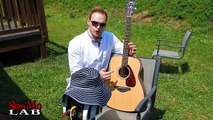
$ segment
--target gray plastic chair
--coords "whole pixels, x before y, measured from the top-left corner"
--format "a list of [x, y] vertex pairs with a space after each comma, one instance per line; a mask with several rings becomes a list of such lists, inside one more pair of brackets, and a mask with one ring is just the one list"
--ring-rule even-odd
[[[191, 35], [191, 32], [187, 30], [182, 40], [182, 41], [167, 40], [163, 39], [158, 39], [157, 41], [158, 43], [156, 44], [157, 48], [157, 49], [154, 50], [152, 54], [152, 58], [156, 58], [154, 57], [159, 56], [162, 58], [166, 58], [180, 60], [183, 58], [186, 52], [186, 47]], [[181, 73], [179, 72], [179, 68], [177, 65], [177, 71], [178, 75], [177, 77], [173, 76], [169, 76], [163, 75], [165, 76], [159, 76], [162, 78], [174, 78], [179, 80], [180, 78]]]
[[[152, 54], [152, 58], [154, 58], [156, 56], [162, 56], [160, 57], [165, 58], [177, 59], [179, 60], [183, 58], [185, 54], [186, 50], [186, 47], [191, 35], [191, 32], [187, 30], [185, 34], [185, 36], [184, 36], [182, 41], [178, 41], [166, 40], [158, 39], [158, 44], [155, 45], [157, 45], [157, 49], [154, 50]], [[163, 50], [162, 46], [163, 48], [165, 45], [166, 49], [165, 47], [166, 50]], [[174, 49], [174, 48], [177, 50], [167, 50], [170, 49]], [[176, 44], [180, 43], [179, 44], [179, 45]], [[177, 45], [174, 45], [175, 44]]]
[[[135, 109], [135, 111], [130, 113], [131, 112], [126, 112], [120, 111], [107, 107], [108, 106], [103, 107], [102, 112], [102, 113], [96, 116], [96, 119], [99, 120], [147, 120], [150, 116], [154, 109], [155, 99], [157, 87], [158, 75], [160, 66], [160, 62], [161, 58], [159, 56], [156, 60], [154, 59], [140, 58], [142, 62], [143, 72], [145, 92], [145, 96], [140, 102]], [[134, 100], [134, 98], [131, 99]], [[125, 104], [128, 105], [128, 103]]]

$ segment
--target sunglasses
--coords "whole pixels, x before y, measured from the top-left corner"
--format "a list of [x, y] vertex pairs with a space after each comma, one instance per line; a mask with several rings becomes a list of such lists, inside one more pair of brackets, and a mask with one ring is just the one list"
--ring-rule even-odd
[[106, 23], [100, 23], [95, 21], [91, 21], [92, 25], [95, 27], [101, 26], [100, 27], [102, 28], [106, 26]]

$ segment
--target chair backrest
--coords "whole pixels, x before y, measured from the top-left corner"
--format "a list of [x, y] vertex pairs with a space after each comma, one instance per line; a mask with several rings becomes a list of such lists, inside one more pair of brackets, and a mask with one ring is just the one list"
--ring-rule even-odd
[[150, 91], [152, 87], [153, 83], [154, 73], [156, 60], [154, 59], [148, 59], [140, 58], [142, 62], [142, 64], [143, 72], [140, 74], [144, 74], [141, 76], [143, 76], [145, 91], [144, 90], [145, 96], [146, 96]]
[[[161, 57], [158, 57], [156, 60], [154, 59], [140, 58], [142, 62], [143, 70], [144, 86], [144, 90], [145, 96], [150, 92], [153, 86], [156, 86], [157, 88], [158, 76], [160, 67]], [[150, 99], [152, 99], [152, 103], [150, 104], [154, 105], [155, 99], [155, 95]]]
[[183, 58], [185, 54], [187, 44], [190, 38], [191, 34], [191, 32], [187, 30], [183, 38], [182, 43], [182, 47], [184, 48], [181, 48], [182, 54], [181, 58]]

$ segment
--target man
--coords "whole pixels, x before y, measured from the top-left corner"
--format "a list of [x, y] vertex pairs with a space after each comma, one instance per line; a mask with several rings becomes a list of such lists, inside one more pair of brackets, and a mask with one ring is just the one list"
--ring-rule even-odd
[[[105, 81], [110, 80], [112, 71], [107, 71], [107, 68], [109, 64], [111, 55], [113, 53], [118, 54], [122, 54], [123, 52], [123, 44], [112, 32], [104, 31], [107, 21], [108, 17], [106, 12], [102, 9], [99, 7], [94, 7], [96, 8], [92, 9], [87, 20], [88, 30], [87, 30], [81, 34], [73, 38], [70, 42], [68, 48], [68, 54], [69, 64], [71, 75], [75, 72], [82, 69], [87, 67], [96, 69], [100, 74], [101, 80]], [[136, 50], [136, 49], [135, 45], [131, 43], [130, 45], [129, 43], [129, 56], [133, 56], [135, 54]], [[68, 81], [67, 91], [69, 89], [71, 82], [71, 78], [70, 78], [66, 80]], [[67, 108], [67, 106], [66, 102], [68, 98], [66, 97], [65, 96], [64, 101], [65, 108]]]
[[[69, 65], [71, 74], [72, 74], [76, 71], [81, 69], [85, 67], [89, 67], [94, 68], [99, 71], [101, 78], [103, 81], [110, 80], [112, 71], [107, 71], [107, 68], [109, 64], [111, 55], [113, 53], [118, 54], [122, 54], [123, 52], [123, 44], [113, 33], [105, 31], [104, 30], [106, 26], [108, 17], [106, 12], [102, 9], [99, 7], [95, 7], [95, 8], [91, 10], [90, 14], [87, 21], [88, 29], [83, 33], [73, 38], [70, 42], [68, 48], [68, 53]], [[129, 47], [129, 56], [133, 56], [134, 55], [136, 51], [136, 46], [130, 42]]]

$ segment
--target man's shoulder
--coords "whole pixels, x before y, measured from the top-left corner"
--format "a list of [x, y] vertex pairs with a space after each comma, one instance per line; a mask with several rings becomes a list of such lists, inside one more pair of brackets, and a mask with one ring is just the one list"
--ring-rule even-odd
[[104, 35], [114, 35], [112, 32], [108, 31], [104, 31], [103, 34]]
[[88, 36], [86, 31], [74, 37], [72, 40], [76, 39], [80, 39]]
[[71, 39], [70, 42], [80, 42], [80, 41], [85, 39], [86, 36], [87, 38], [86, 33], [87, 32], [84, 32], [80, 34]]
[[114, 34], [112, 32], [108, 31], [104, 31], [102, 35], [103, 39], [112, 40], [113, 40], [114, 36]]

